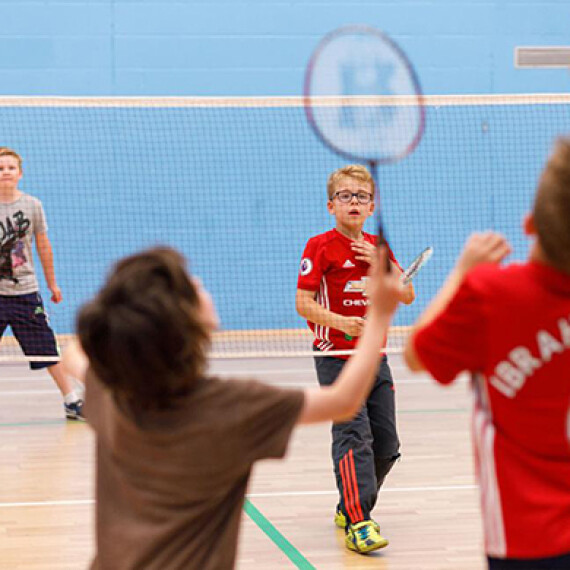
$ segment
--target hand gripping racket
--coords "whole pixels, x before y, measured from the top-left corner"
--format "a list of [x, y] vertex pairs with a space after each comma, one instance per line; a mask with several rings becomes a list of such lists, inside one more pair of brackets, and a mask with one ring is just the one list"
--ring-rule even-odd
[[430, 245], [422, 251], [412, 262], [404, 271], [402, 275], [402, 281], [404, 285], [407, 285], [415, 276], [419, 271], [432, 256], [433, 254], [433, 249]]

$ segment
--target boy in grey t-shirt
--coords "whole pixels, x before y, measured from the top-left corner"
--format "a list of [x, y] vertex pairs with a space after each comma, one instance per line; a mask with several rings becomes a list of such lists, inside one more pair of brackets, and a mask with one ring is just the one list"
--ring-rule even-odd
[[[51, 300], [55, 303], [61, 302], [62, 295], [55, 278], [52, 249], [47, 234], [47, 226], [42, 205], [38, 199], [20, 191], [17, 186], [22, 176], [21, 157], [13, 150], [3, 147], [0, 151], [0, 338], [9, 325], [25, 355], [33, 356], [58, 356], [59, 352], [54, 334], [48, 323], [41, 297], [33, 262], [32, 243], [35, 237], [36, 246], [48, 287], [52, 293]], [[82, 401], [59, 363], [52, 361], [30, 361], [30, 369], [47, 368], [64, 397], [64, 406], [67, 419], [83, 420]]]

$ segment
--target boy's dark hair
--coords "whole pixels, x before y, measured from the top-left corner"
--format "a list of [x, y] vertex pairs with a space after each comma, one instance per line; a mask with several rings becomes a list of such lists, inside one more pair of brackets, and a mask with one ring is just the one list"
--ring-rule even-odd
[[126, 258], [117, 263], [98, 295], [81, 309], [77, 319], [77, 332], [81, 346], [89, 359], [92, 370], [114, 395], [138, 408], [168, 408], [174, 406], [177, 398], [188, 394], [196, 380], [203, 374], [209, 340], [209, 332], [201, 317], [199, 296], [196, 288], [185, 269], [185, 259], [173, 249], [163, 247], [148, 250]]
[[539, 242], [550, 263], [559, 270], [570, 273], [570, 138], [559, 138], [556, 143], [553, 151], [543, 171], [539, 181], [534, 204], [533, 215]]

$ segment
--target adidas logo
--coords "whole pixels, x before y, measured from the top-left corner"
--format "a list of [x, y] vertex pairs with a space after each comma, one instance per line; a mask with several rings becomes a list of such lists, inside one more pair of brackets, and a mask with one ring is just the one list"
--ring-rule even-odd
[[354, 263], [347, 259], [343, 265], [342, 267], [345, 268], [350, 268], [355, 267]]

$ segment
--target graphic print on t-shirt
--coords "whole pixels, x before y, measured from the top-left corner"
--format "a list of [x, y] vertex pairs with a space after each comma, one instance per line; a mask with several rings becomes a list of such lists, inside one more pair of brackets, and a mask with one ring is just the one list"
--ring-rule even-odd
[[28, 261], [25, 255], [25, 245], [22, 240], [30, 226], [30, 221], [20, 209], [13, 214], [12, 218], [6, 216], [5, 220], [0, 220], [0, 280], [5, 279], [18, 284], [18, 280], [14, 276], [14, 269], [23, 265]]

